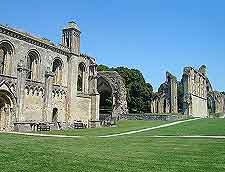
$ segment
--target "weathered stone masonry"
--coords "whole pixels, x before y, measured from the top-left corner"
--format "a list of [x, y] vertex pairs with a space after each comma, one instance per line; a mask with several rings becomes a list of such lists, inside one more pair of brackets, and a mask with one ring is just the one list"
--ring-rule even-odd
[[86, 123], [90, 120], [98, 120], [99, 116], [99, 95], [97, 91], [97, 80], [96, 63], [95, 59], [85, 54], [80, 53], [80, 30], [78, 26], [75, 22], [69, 22], [62, 32], [62, 41], [60, 45], [54, 45], [50, 40], [38, 38], [26, 33], [14, 29], [7, 26], [0, 25], [0, 101], [0, 130], [26, 130], [30, 128], [30, 123], [41, 122], [51, 122], [53, 123], [60, 122], [63, 127], [68, 127], [75, 120], [81, 120]]
[[222, 92], [214, 91], [212, 85], [207, 77], [206, 72], [206, 66], [202, 65], [199, 69], [195, 69], [192, 67], [184, 67], [183, 73], [181, 81], [182, 89], [182, 98], [180, 94], [179, 100], [178, 97], [178, 86], [176, 77], [168, 72], [166, 74], [166, 82], [159, 87], [158, 92], [154, 93], [151, 103], [151, 113], [178, 113], [178, 101], [182, 104], [183, 109], [179, 113], [183, 113], [184, 115], [196, 117], [207, 117], [211, 113], [218, 113], [225, 114], [225, 96]]
[[175, 76], [168, 72], [166, 72], [166, 82], [162, 84], [161, 85], [157, 93], [156, 92], [151, 102], [151, 112], [154, 113], [176, 113], [178, 112], [177, 95], [177, 80]]
[[120, 115], [128, 114], [127, 101], [127, 93], [125, 85], [122, 77], [115, 71], [101, 71], [103, 72], [98, 72], [97, 78], [98, 76], [97, 83], [97, 88], [101, 98], [103, 98], [103, 97], [105, 93], [109, 93], [111, 95], [112, 99], [112, 114], [111, 112], [112, 117], [117, 117]]
[[193, 69], [195, 68], [189, 67], [185, 67], [184, 69], [182, 78], [183, 82], [184, 92], [184, 96], [183, 113], [187, 115], [191, 115], [195, 117], [206, 117], [208, 116], [207, 103], [207, 89], [206, 76], [200, 71]]

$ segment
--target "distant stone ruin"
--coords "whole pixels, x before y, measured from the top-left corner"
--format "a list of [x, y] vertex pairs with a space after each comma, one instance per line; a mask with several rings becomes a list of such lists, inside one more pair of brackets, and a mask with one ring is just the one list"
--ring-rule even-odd
[[[188, 116], [199, 117], [207, 117], [211, 113], [225, 113], [225, 94], [214, 90], [210, 81], [207, 77], [206, 71], [207, 69], [205, 65], [202, 65], [198, 70], [191, 67], [185, 67], [183, 71], [181, 82], [182, 86], [182, 90], [180, 90], [182, 97], [178, 96], [178, 84], [176, 77], [168, 72], [166, 74], [166, 82], [159, 87], [158, 92], [154, 93], [151, 103], [151, 113], [181, 113]], [[182, 109], [178, 109], [178, 103], [182, 104]]]
[[185, 67], [183, 73], [182, 79], [183, 83], [184, 94], [183, 109], [183, 113], [186, 115], [190, 115], [196, 117], [206, 117], [208, 116], [207, 103], [207, 89], [206, 78], [205, 73], [202, 73], [201, 70], [197, 70], [192, 67]]
[[166, 82], [162, 84], [161, 85], [158, 91], [154, 96], [151, 103], [151, 112], [154, 113], [176, 113], [178, 112], [177, 97], [177, 80], [175, 76], [168, 72], [166, 72]]
[[212, 91], [208, 93], [208, 109], [210, 113], [224, 113], [225, 111], [225, 95], [220, 92], [216, 91]]

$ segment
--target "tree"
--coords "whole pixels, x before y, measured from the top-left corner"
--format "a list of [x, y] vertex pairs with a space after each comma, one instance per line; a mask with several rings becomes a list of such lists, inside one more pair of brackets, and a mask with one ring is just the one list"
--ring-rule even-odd
[[101, 64], [97, 66], [97, 71], [109, 71], [110, 69], [108, 66]]

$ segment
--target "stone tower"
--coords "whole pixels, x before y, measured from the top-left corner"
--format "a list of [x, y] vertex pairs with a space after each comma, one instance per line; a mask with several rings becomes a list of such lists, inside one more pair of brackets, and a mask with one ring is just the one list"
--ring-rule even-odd
[[62, 38], [62, 43], [60, 43], [64, 46], [69, 48], [71, 52], [75, 54], [79, 54], [80, 52], [80, 34], [81, 34], [79, 26], [73, 21], [69, 21], [71, 22], [68, 22], [67, 26], [63, 29]]

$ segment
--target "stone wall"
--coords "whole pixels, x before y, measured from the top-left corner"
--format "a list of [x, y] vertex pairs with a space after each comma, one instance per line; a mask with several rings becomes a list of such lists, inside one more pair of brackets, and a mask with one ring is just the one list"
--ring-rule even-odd
[[197, 70], [192, 67], [185, 67], [184, 69], [182, 78], [184, 90], [184, 100], [183, 111], [185, 115], [190, 115], [196, 117], [206, 117], [208, 116], [207, 103], [207, 87], [206, 78], [205, 74], [204, 74]]
[[121, 115], [120, 114], [119, 119], [124, 120], [159, 120], [168, 121], [182, 119], [186, 119], [187, 117], [188, 116], [180, 115], [161, 115], [155, 114], [157, 115], [140, 114], [133, 114], [129, 115]]
[[216, 91], [212, 91], [208, 93], [208, 109], [210, 113], [225, 113], [225, 95], [220, 92]]
[[126, 97], [127, 93], [125, 85], [122, 77], [115, 71], [100, 71], [102, 72], [98, 72], [98, 84], [97, 88], [99, 93], [103, 93], [107, 91], [111, 93], [113, 101], [112, 108], [112, 114], [113, 116], [117, 116], [119, 114], [128, 114], [127, 102]]
[[42, 112], [43, 102], [43, 98], [42, 96], [38, 96], [34, 94], [35, 95], [28, 94], [30, 95], [25, 95], [24, 100], [24, 108], [23, 121], [42, 121]]
[[175, 76], [168, 72], [166, 72], [166, 82], [160, 85], [160, 86], [157, 93], [154, 93], [154, 95], [151, 102], [151, 113], [177, 113], [178, 111], [178, 104], [177, 99], [178, 101], [177, 94], [177, 80]]
[[[56, 121], [64, 123], [73, 123], [73, 120], [80, 120], [85, 121], [93, 119], [98, 120], [99, 112], [99, 96], [97, 90], [97, 82], [96, 63], [95, 59], [85, 54], [80, 54], [80, 31], [75, 22], [70, 22], [63, 30], [61, 45], [56, 45], [47, 39], [39, 38], [25, 32], [22, 32], [7, 26], [0, 25], [0, 69], [5, 69], [0, 71], [0, 81], [4, 82], [13, 81], [12, 83], [5, 85], [11, 94], [15, 96], [16, 102], [12, 105], [15, 113], [12, 113], [15, 117], [10, 117], [11, 121], [5, 129], [12, 130], [11, 124], [16, 123], [22, 125], [30, 121], [41, 122], [51, 122]], [[78, 74], [81, 74], [82, 78], [82, 90], [78, 90]], [[1, 95], [1, 99], [7, 99], [3, 96], [7, 94], [2, 93]], [[81, 72], [79, 67], [79, 65], [83, 67]], [[0, 88], [0, 93], [5, 91]], [[7, 49], [7, 55], [4, 54]]]
[[80, 95], [80, 96], [76, 98], [76, 99], [72, 104], [72, 111], [73, 113], [71, 115], [71, 121], [78, 120], [84, 121], [86, 124], [91, 118], [91, 98], [84, 95]]
[[192, 113], [188, 114], [194, 117], [207, 117], [208, 115], [207, 103], [207, 99], [203, 99], [199, 97], [197, 97], [193, 95], [192, 96], [192, 100], [191, 104], [192, 102], [191, 112]]

